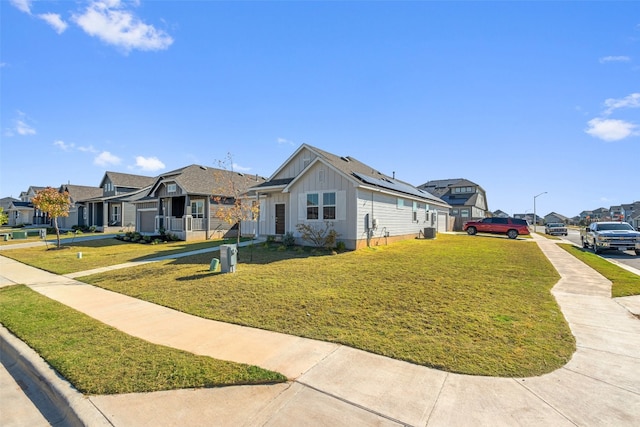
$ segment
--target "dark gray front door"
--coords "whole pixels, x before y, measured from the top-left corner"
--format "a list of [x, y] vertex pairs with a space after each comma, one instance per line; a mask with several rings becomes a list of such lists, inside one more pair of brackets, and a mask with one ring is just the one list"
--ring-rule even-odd
[[283, 235], [285, 232], [285, 204], [275, 204], [275, 234]]

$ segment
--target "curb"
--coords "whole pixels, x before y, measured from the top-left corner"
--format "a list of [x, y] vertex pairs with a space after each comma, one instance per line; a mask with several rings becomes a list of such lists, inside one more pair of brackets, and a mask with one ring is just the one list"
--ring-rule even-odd
[[34, 389], [42, 395], [44, 401], [34, 402], [53, 425], [86, 426], [113, 426], [106, 417], [91, 403], [89, 399], [79, 392], [68, 382], [59, 376], [53, 368], [32, 349], [7, 330], [4, 326], [0, 325], [0, 354], [2, 363], [12, 376]]

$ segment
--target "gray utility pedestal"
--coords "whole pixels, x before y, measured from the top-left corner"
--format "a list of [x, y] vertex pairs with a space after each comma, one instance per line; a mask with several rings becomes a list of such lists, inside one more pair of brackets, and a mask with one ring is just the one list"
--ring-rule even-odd
[[220, 246], [220, 255], [221, 273], [231, 273], [235, 272], [236, 268], [237, 260], [237, 244], [225, 244]]

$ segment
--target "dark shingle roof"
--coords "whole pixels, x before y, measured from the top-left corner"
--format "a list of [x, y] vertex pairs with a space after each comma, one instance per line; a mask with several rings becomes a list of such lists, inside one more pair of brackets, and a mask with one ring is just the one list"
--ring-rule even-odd
[[233, 182], [236, 187], [240, 190], [246, 189], [252, 185], [264, 182], [264, 178], [259, 177], [222, 169], [211, 168], [194, 164], [183, 168], [168, 172], [159, 176], [156, 181], [154, 188], [162, 181], [175, 181], [187, 194], [202, 195], [215, 195], [230, 196], [233, 194], [219, 194], [229, 182]]
[[[424, 191], [419, 190], [411, 184], [386, 175], [350, 156], [345, 157], [336, 155], [307, 144], [303, 144], [304, 147], [317, 154], [321, 159], [346, 175], [351, 177], [361, 183], [366, 185], [378, 187], [413, 196], [419, 197], [437, 202], [442, 202], [442, 200]], [[265, 187], [272, 186], [276, 186], [276, 181], [282, 180], [271, 180], [264, 184]]]
[[103, 192], [102, 188], [97, 187], [74, 185], [70, 184], [66, 184], [61, 186], [60, 190], [68, 192], [72, 202], [77, 202], [91, 199], [96, 198], [102, 196]]
[[[109, 178], [113, 185], [118, 187], [135, 188], [142, 188], [146, 187], [150, 185], [154, 182], [155, 178], [153, 177], [138, 175], [128, 174], [116, 172], [106, 171], [105, 176]], [[101, 186], [105, 183], [101, 182]]]

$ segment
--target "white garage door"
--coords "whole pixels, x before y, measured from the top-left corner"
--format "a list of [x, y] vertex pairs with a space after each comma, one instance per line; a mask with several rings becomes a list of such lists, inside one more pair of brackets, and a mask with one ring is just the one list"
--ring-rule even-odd
[[440, 232], [447, 232], [448, 215], [447, 213], [439, 212], [438, 211], [437, 222], [437, 231]]

